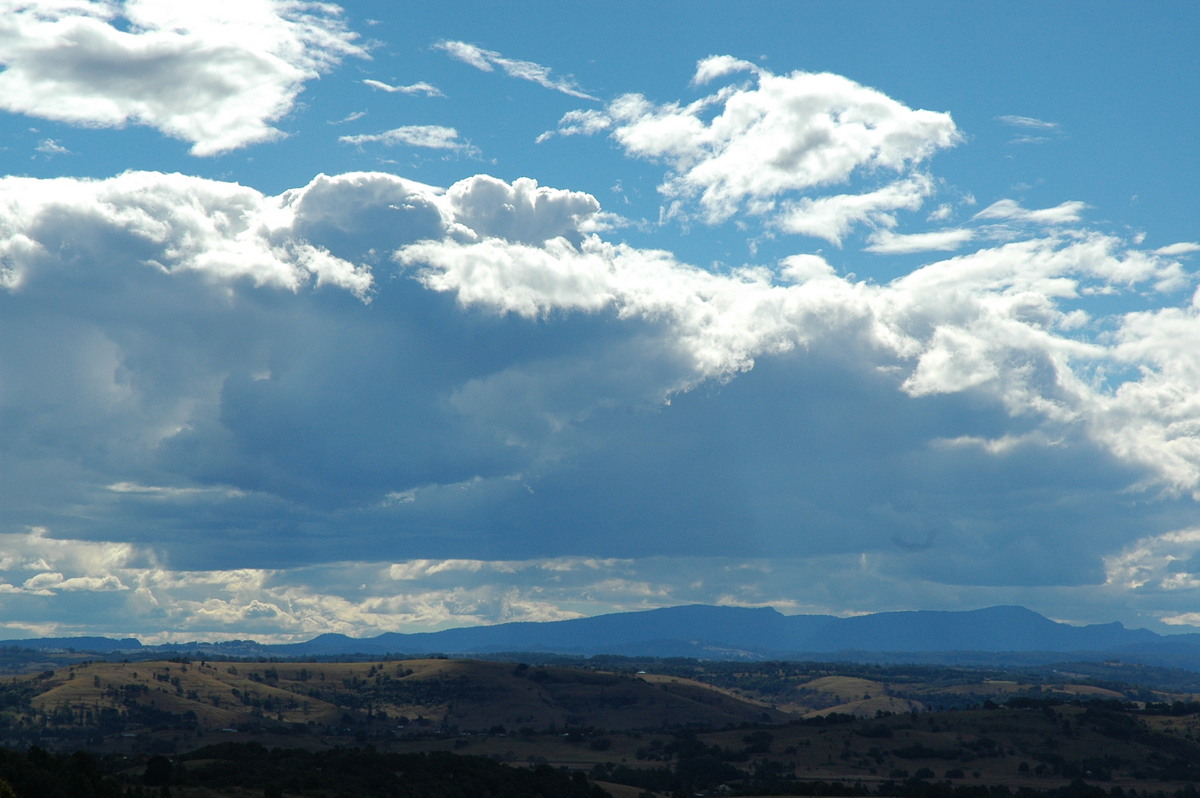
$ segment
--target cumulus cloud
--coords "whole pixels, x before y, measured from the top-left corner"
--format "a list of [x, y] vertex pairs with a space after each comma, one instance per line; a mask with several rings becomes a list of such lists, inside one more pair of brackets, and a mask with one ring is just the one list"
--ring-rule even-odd
[[[960, 228], [905, 234], [895, 214], [920, 207], [936, 184], [917, 167], [958, 135], [948, 115], [912, 110], [842, 77], [797, 73], [780, 77], [733, 58], [701, 61], [696, 83], [743, 78], [686, 108], [625, 96], [595, 114], [577, 113], [560, 130], [610, 131], [631, 155], [661, 157], [672, 170], [663, 192], [718, 220], [744, 211], [782, 229], [840, 242], [856, 224], [873, 227], [868, 245], [878, 252], [954, 251], [979, 238], [985, 245], [879, 284], [845, 274], [846, 255], [795, 253], [775, 263], [706, 270], [668, 252], [608, 239], [602, 205], [587, 193], [477, 174], [443, 189], [379, 172], [325, 175], [276, 196], [217, 181], [136, 171], [105, 180], [0, 179], [0, 427], [0, 506], [5, 527], [38, 523], [53, 531], [12, 538], [1, 589], [28, 628], [73, 623], [112, 606], [185, 636], [374, 632], [430, 624], [569, 617], [578, 606], [628, 608], [702, 600], [790, 607], [782, 585], [822, 567], [846, 580], [861, 568], [896, 592], [909, 582], [948, 591], [988, 577], [1010, 588], [1098, 582], [1132, 586], [1137, 568], [1163, 568], [1159, 551], [1191, 544], [1164, 535], [1182, 526], [1168, 513], [1147, 519], [1122, 492], [1136, 485], [1165, 491], [1155, 501], [1168, 510], [1200, 488], [1198, 311], [1183, 299], [1196, 283], [1178, 260], [1196, 249], [1187, 242], [1154, 249], [1085, 228], [1079, 201], [1034, 211], [1002, 199]], [[775, 583], [656, 563], [735, 556], [797, 560]], [[1065, 555], [1087, 533], [1093, 551], [1121, 551], [1136, 516], [1153, 540], [1121, 561]], [[771, 156], [761, 174], [735, 170], [753, 151]], [[1114, 313], [1110, 299], [1135, 294], [1142, 309]], [[333, 545], [348, 562], [319, 565]], [[876, 485], [864, 507], [862, 481]]]
[[31, 290], [39, 279], [53, 279], [77, 263], [118, 269], [131, 266], [152, 272], [194, 272], [219, 279], [247, 279], [255, 284], [295, 290], [310, 282], [335, 285], [365, 296], [371, 286], [371, 274], [306, 242], [276, 237], [277, 204], [254, 190], [234, 184], [176, 175], [131, 172], [106, 180], [0, 178], [0, 197], [8, 212], [0, 223], [0, 252], [4, 257], [0, 285], [14, 291]]
[[[1181, 350], [1197, 328], [1195, 312], [1171, 310], [1124, 316], [1103, 336], [1080, 336], [1088, 321], [1085, 309], [1069, 307], [1086, 295], [1143, 287], [1166, 292], [1184, 289], [1190, 282], [1171, 258], [1128, 249], [1123, 241], [1097, 233], [1075, 239], [1037, 238], [990, 248], [927, 266], [882, 287], [843, 280], [821, 269], [793, 262], [784, 274], [799, 283], [787, 287], [774, 284], [767, 273], [748, 270], [720, 276], [682, 265], [663, 255], [588, 238], [577, 248], [549, 241], [541, 246], [505, 241], [416, 243], [399, 250], [402, 264], [424, 267], [420, 280], [433, 290], [453, 292], [461, 303], [539, 319], [558, 309], [594, 313], [610, 308], [622, 318], [652, 318], [668, 325], [675, 355], [687, 366], [658, 387], [663, 396], [752, 368], [758, 357], [812, 345], [841, 328], [866, 332], [864, 341], [898, 359], [907, 374], [902, 387], [914, 396], [984, 390], [1016, 417], [1034, 415], [1053, 425], [1078, 425], [1121, 458], [1151, 470], [1173, 487], [1200, 488], [1200, 459], [1192, 449], [1193, 438], [1166, 432], [1197, 416], [1188, 391], [1173, 399], [1160, 390], [1192, 383], [1196, 357]], [[1143, 376], [1105, 386], [1094, 379], [1107, 368], [1129, 372], [1136, 362]]]
[[753, 63], [727, 55], [710, 56], [698, 62], [696, 71], [692, 80], [692, 85], [701, 85], [731, 74], [742, 72], [760, 74], [760, 69]]
[[[326, 632], [372, 635], [387, 631], [424, 631], [458, 625], [512, 621], [560, 620], [581, 615], [561, 606], [597, 593], [596, 584], [629, 573], [634, 564], [626, 561], [568, 558], [494, 562], [474, 561], [343, 562], [290, 570], [258, 569], [171, 570], [158, 563], [151, 552], [120, 545], [48, 537], [43, 529], [19, 534], [0, 534], [8, 559], [0, 564], [0, 593], [6, 597], [6, 631], [59, 636], [94, 630], [94, 624], [106, 624], [110, 634], [138, 637], [147, 643], [242, 638], [251, 633], [265, 641], [288, 642]], [[624, 600], [617, 590], [601, 594], [601, 599]], [[113, 612], [124, 620], [113, 625]]]
[[49, 538], [42, 529], [19, 534], [0, 534], [7, 558], [0, 566], [0, 594], [5, 595], [7, 634], [61, 636], [93, 631], [101, 623], [111, 635], [137, 636], [145, 643], [235, 639], [252, 634], [265, 642], [288, 642], [326, 632], [372, 635], [387, 631], [427, 631], [452, 626], [513, 621], [545, 621], [579, 617], [581, 612], [565, 608], [574, 603], [606, 606], [614, 610], [662, 606], [681, 585], [630, 578], [641, 570], [657, 571], [655, 563], [639, 565], [627, 560], [568, 558], [507, 561], [433, 560], [397, 562], [358, 561], [287, 570], [244, 569], [195, 571], [166, 569], [148, 553], [128, 546]]
[[[64, 508], [78, 501], [100, 512], [166, 513], [182, 521], [189, 507], [237, 514], [266, 512], [283, 495], [302, 502], [377, 502], [387, 493], [489, 476], [502, 481], [527, 459], [510, 455], [503, 441], [480, 442], [452, 402], [455, 392], [521, 354], [501, 349], [481, 360], [470, 328], [452, 333], [420, 320], [436, 308], [413, 280], [396, 281], [385, 297], [378, 292], [372, 267], [394, 272], [388, 257], [395, 248], [423, 239], [477, 240], [504, 235], [515, 241], [580, 240], [599, 206], [589, 195], [542, 188], [529, 179], [509, 186], [491, 178], [469, 179], [447, 191], [379, 173], [319, 177], [307, 186], [271, 198], [244, 187], [172, 175], [129, 173], [106, 181], [9, 179], [0, 184], [3, 205], [1, 294], [11, 311], [4, 314], [1, 416], [15, 430], [3, 447], [4, 473], [20, 473], [2, 486], [9, 522], [28, 511], [41, 517], [56, 495]], [[370, 299], [380, 312], [360, 316], [329, 294], [331, 288], [357, 308]], [[53, 511], [57, 532], [87, 526]], [[276, 292], [306, 297], [280, 314]], [[346, 434], [326, 435], [334, 419], [351, 420]], [[330, 356], [343, 374], [332, 378]], [[246, 472], [246, 456], [260, 463]]]
[[[732, 84], [688, 104], [654, 102], [639, 94], [620, 95], [602, 110], [575, 111], [564, 116], [557, 131], [562, 135], [607, 132], [630, 155], [664, 162], [671, 170], [659, 189], [668, 199], [697, 201], [706, 220], [717, 224], [743, 209], [762, 214], [775, 213], [778, 199], [793, 197], [780, 215], [783, 229], [837, 239], [853, 224], [897, 208], [918, 205], [928, 186], [925, 178], [912, 172], [936, 151], [957, 144], [961, 137], [949, 114], [911, 109], [879, 92], [836, 74], [796, 72], [780, 76], [729, 56], [713, 56], [698, 63], [694, 83], [703, 84], [743, 72], [751, 74], [750, 84]], [[874, 186], [863, 192], [825, 197], [811, 196], [815, 190], [846, 184], [853, 178], [888, 173], [900, 175], [897, 183]]]
[[538, 244], [560, 236], [578, 245], [585, 233], [593, 232], [602, 222], [599, 218], [600, 206], [598, 201], [589, 194], [540, 186], [531, 178], [519, 178], [510, 184], [485, 174], [455, 183], [446, 193], [446, 205], [455, 220], [479, 236], [497, 238], [513, 242]]
[[[43, 405], [44, 428], [25, 419], [7, 447], [11, 456], [89, 444], [100, 491], [86, 499], [134, 509], [150, 502], [250, 507], [274, 500], [376, 505], [383, 514], [444, 512], [456, 494], [475, 502], [514, 501], [526, 471], [542, 473], [579, 443], [575, 437], [619, 406], [653, 409], [706, 382], [723, 382], [785, 352], [854, 351], [915, 398], [969, 392], [989, 397], [1014, 417], [1077, 431], [1168, 486], [1189, 491], [1200, 485], [1200, 459], [1180, 433], [1197, 413], [1178, 386], [1194, 382], [1195, 357], [1186, 344], [1196, 324], [1192, 310], [1131, 314], [1095, 326], [1087, 311], [1087, 296], [1130, 290], [1180, 291], [1191, 283], [1175, 260], [1096, 234], [1073, 239], [1033, 238], [930, 264], [887, 285], [873, 285], [840, 276], [819, 256], [791, 257], [778, 271], [755, 267], [714, 274], [664, 253], [608, 242], [591, 232], [600, 205], [587, 194], [477, 176], [444, 190], [377, 173], [323, 176], [302, 188], [269, 198], [246, 188], [176, 176], [132, 173], [105, 181], [7, 180], [3, 284], [14, 313], [6, 315], [7, 341], [43, 340], [47, 351], [76, 352], [76, 360], [8, 346], [10, 407]], [[322, 284], [371, 300], [372, 314], [322, 299]], [[49, 336], [30, 333], [33, 316], [17, 308], [72, 317]], [[274, 318], [269, 292], [295, 297], [298, 326]], [[153, 313], [162, 308], [192, 307], [163, 338]], [[157, 298], [115, 321], [107, 309], [146, 295]], [[440, 293], [492, 316], [464, 316], [436, 299]], [[77, 279], [92, 287], [86, 311], [75, 304]], [[378, 282], [396, 251], [402, 279]], [[228, 335], [193, 333], [221, 318]], [[477, 348], [480, 324], [496, 346]], [[75, 430], [73, 437], [44, 437], [55, 428]], [[412, 502], [383, 503], [388, 495], [415, 497]]]
[[[764, 557], [678, 556], [629, 559], [565, 558], [486, 561], [477, 560], [347, 561], [284, 569], [171, 570], [137, 552], [130, 552], [142, 565], [126, 562], [84, 569], [59, 561], [62, 569], [25, 577], [10, 564], [0, 568], [7, 634], [61, 636], [95, 631], [98, 624], [113, 636], [135, 636], [147, 643], [256, 638], [266, 642], [291, 642], [330, 632], [369, 637], [384, 632], [422, 632], [457, 626], [517, 621], [555, 621], [600, 612], [621, 612], [700, 602], [739, 606], [772, 606], [786, 613], [851, 614], [874, 610], [880, 595], [887, 594], [895, 606], [921, 608], [933, 600], [983, 605], [1019, 601], [1036, 606], [1042, 601], [1062, 606], [1065, 595], [1055, 587], [993, 585], [949, 585], [884, 566], [879, 555], [839, 554]], [[1178, 593], [1185, 602], [1193, 589], [1186, 584], [1189, 565], [1179, 557], [1195, 547], [1195, 534], [1185, 530], [1136, 544], [1126, 554], [1157, 573], [1165, 586], [1146, 585], [1133, 590], [1133, 599], [1146, 591]], [[51, 541], [33, 536], [7, 535], [0, 538], [6, 550], [28, 555], [57, 543], [60, 549], [95, 548], [98, 544], [75, 540]], [[848, 600], [837, 597], [837, 581], [860, 580], [863, 588]], [[1183, 610], [1163, 618], [1166, 624], [1194, 624], [1194, 613]], [[1119, 587], [1111, 584], [1082, 589], [1090, 602]], [[812, 586], [804, 598], [795, 598], [796, 581]], [[1114, 573], [1124, 566], [1112, 562]]]
[[1200, 615], [1190, 608], [1200, 587], [1200, 529], [1186, 528], [1139, 539], [1118, 552], [1105, 558], [1106, 584], [1136, 596], [1140, 594], [1157, 594], [1161, 596], [1180, 596], [1176, 605], [1190, 609], [1162, 612], [1161, 622], [1170, 626], [1200, 626]]
[[137, 566], [146, 562], [128, 543], [102, 543], [53, 539], [44, 528], [33, 528], [21, 533], [0, 533], [0, 541], [6, 554], [0, 562], [0, 591], [11, 596], [9, 603], [27, 601], [33, 596], [54, 598], [63, 593], [89, 594], [129, 590], [119, 576], [132, 574]]
[[[1200, 571], [1191, 519], [1200, 489], [1200, 325], [1195, 275], [1183, 265], [1200, 247], [1186, 240], [1156, 247], [1094, 229], [1080, 200], [1032, 210], [1005, 198], [970, 216], [973, 197], [933, 176], [933, 155], [964, 141], [949, 113], [919, 110], [839, 75], [773, 71], [721, 54], [698, 62], [685, 100], [663, 102], [634, 93], [567, 114], [542, 138], [606, 135], [624, 154], [663, 165], [661, 217], [750, 229], [783, 256], [730, 266], [692, 238], [690, 255], [644, 246], [653, 224], [624, 242], [592, 194], [480, 174], [440, 187], [375, 172], [323, 175], [274, 196], [229, 182], [141, 171], [102, 180], [0, 178], [0, 596], [10, 628], [34, 632], [170, 630], [174, 639], [379, 633], [700, 602], [818, 611], [1022, 602], [1069, 594], [1112, 601], [1171, 594], [1166, 623], [1192, 624]], [[91, 125], [149, 124], [209, 155], [270, 138], [308, 80], [359, 50], [332, 7], [253, 1], [186, 10], [146, 2], [10, 4], [0, 16], [0, 103], [13, 110]], [[466, 64], [590, 100], [572, 79], [467, 43], [447, 41], [436, 46]], [[454, 127], [413, 125], [341, 138], [344, 144], [478, 154]], [[865, 250], [920, 265], [893, 279], [855, 277], [862, 256], [842, 247], [865, 241]], [[372, 91], [440, 97], [433, 84], [365, 81]], [[998, 121], [1035, 135], [1059, 129], [1029, 116]], [[61, 141], [43, 138], [40, 155], [65, 155]], [[924, 229], [905, 225], [928, 202]], [[838, 584], [863, 586], [848, 599]]]
[[271, 125], [290, 112], [304, 84], [348, 56], [364, 56], [333, 5], [249, 0], [202, 4], [167, 4], [149, 1], [24, 3], [8, 0], [0, 6], [0, 109], [85, 126], [119, 127], [129, 123], [149, 126], [192, 144], [192, 155], [212, 156], [284, 135]]
[[597, 99], [579, 88], [576, 82], [570, 77], [562, 78], [552, 77], [552, 69], [533, 62], [508, 58], [497, 52], [488, 50], [466, 42], [445, 40], [437, 43], [435, 47], [446, 52], [449, 56], [485, 72], [490, 72], [499, 67], [507, 76], [533, 82], [540, 86], [582, 99]]

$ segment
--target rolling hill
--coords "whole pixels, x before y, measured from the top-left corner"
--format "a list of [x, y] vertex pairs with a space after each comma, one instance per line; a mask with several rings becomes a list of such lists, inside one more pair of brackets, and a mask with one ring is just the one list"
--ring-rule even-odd
[[[1046, 669], [1043, 680], [1020, 673], [998, 674], [954, 668], [851, 666], [846, 670], [820, 663], [732, 663], [661, 661], [656, 672], [544, 666], [498, 661], [427, 659], [356, 662], [213, 662], [179, 657], [172, 661], [88, 662], [0, 681], [0, 751], [28, 751], [29, 766], [105, 767], [114, 777], [137, 783], [157, 759], [178, 798], [263, 795], [273, 783], [282, 796], [390, 795], [394, 792], [345, 792], [346, 783], [330, 775], [335, 767], [359, 774], [372, 769], [411, 778], [416, 756], [453, 752], [531, 769], [565, 769], [623, 797], [711, 791], [731, 781], [747, 794], [952, 796], [1009, 795], [1014, 788], [1040, 790], [1048, 798], [1083, 778], [1146, 795], [1175, 795], [1184, 784], [1200, 779], [1200, 707], [1195, 694], [1176, 694]], [[467, 768], [467, 762], [446, 758], [442, 767]], [[68, 756], [84, 746], [93, 758]]]

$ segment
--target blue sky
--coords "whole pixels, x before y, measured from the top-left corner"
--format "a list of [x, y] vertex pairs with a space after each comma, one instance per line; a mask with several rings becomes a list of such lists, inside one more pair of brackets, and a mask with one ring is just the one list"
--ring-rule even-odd
[[1194, 3], [607, 3], [294, 4], [251, 0], [183, 8], [165, 2], [0, 2], [0, 632], [9, 637], [104, 633], [152, 640], [302, 639], [330, 631], [362, 635], [514, 620], [547, 620], [700, 601], [832, 614], [1023, 604], [1056, 619], [1190, 631], [1200, 624], [1200, 321], [1197, 302], [1200, 202], [1200, 12]]

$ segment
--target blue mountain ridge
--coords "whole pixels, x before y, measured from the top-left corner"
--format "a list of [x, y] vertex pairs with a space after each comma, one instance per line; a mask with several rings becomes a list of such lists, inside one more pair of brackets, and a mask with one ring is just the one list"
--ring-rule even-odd
[[684, 656], [714, 659], [815, 658], [870, 653], [928, 655], [957, 652], [1025, 652], [1102, 655], [1153, 664], [1154, 658], [1200, 664], [1200, 634], [1163, 635], [1144, 629], [1129, 629], [1118, 623], [1077, 626], [1056, 622], [1021, 606], [1000, 606], [968, 611], [911, 611], [887, 612], [844, 618], [825, 615], [783, 615], [774, 609], [689, 605], [549, 622], [516, 622], [421, 633], [385, 633], [371, 638], [353, 638], [338, 634], [325, 634], [303, 643], [272, 645], [243, 641], [142, 646], [136, 639], [66, 638], [0, 641], [0, 646], [113, 653], [125, 650], [176, 652], [191, 651], [240, 656], [306, 657], [392, 654], [418, 656], [434, 653], [463, 656], [510, 652], [533, 652], [571, 655]]
[[358, 639], [326, 634], [306, 643], [277, 647], [297, 654], [402, 651], [435, 651], [450, 654], [490, 653], [501, 651], [532, 651], [570, 654], [643, 653], [672, 641], [698, 646], [764, 655], [833, 653], [853, 650], [878, 652], [1021, 651], [1107, 651], [1123, 646], [1145, 645], [1168, 639], [1144, 629], [1130, 630], [1118, 623], [1077, 627], [1056, 622], [1023, 607], [996, 607], [964, 612], [915, 611], [882, 613], [846, 618], [821, 615], [783, 615], [771, 608], [749, 608], [692, 605], [543, 623], [512, 623], [412, 634], [386, 633], [375, 638]]

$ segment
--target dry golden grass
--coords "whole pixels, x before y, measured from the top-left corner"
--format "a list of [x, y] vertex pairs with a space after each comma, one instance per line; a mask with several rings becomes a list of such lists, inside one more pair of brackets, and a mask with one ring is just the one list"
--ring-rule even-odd
[[869, 696], [873, 697], [886, 693], [886, 688], [882, 683], [857, 677], [833, 676], [828, 676], [812, 680], [799, 686], [799, 689], [838, 697], [846, 701], [857, 701]]
[[820, 710], [816, 710], [805, 713], [805, 717], [824, 716], [832, 714], [845, 714], [860, 717], [873, 717], [880, 713], [905, 713], [923, 708], [919, 702], [888, 696], [881, 696], [855, 701], [850, 701]]
[[422, 718], [436, 725], [470, 729], [590, 726], [619, 729], [682, 724], [720, 725], [765, 720], [782, 720], [788, 716], [764, 704], [690, 680], [648, 680], [633, 676], [566, 668], [521, 668], [510, 663], [433, 659], [370, 663], [220, 663], [186, 662], [90, 663], [57, 670], [52, 675], [24, 677], [40, 689], [32, 703], [35, 709], [72, 726], [95, 722], [103, 710], [128, 711], [134, 705], [192, 719], [200, 731], [264, 722], [326, 726], [343, 725], [348, 711], [354, 717]]
[[200, 727], [230, 726], [247, 719], [247, 702], [268, 700], [281, 708], [272, 717], [287, 722], [331, 718], [342, 714], [336, 706], [307, 698], [300, 698], [292, 691], [248, 678], [249, 673], [262, 673], [249, 668], [245, 676], [233, 665], [167, 662], [140, 662], [136, 663], [92, 663], [55, 671], [53, 677], [39, 681], [45, 689], [31, 701], [35, 708], [48, 713], [64, 708], [80, 713], [92, 712], [96, 717], [103, 708], [122, 709], [130, 701], [175, 715], [192, 713]]
[[[1068, 783], [1066, 776], [1032, 772], [1041, 760], [1085, 761], [1111, 757], [1134, 762], [1139, 755], [1135, 742], [1105, 736], [1083, 707], [1066, 705], [1045, 709], [909, 713], [917, 704], [891, 694], [898, 687], [858, 677], [828, 676], [801, 683], [797, 709], [811, 715], [835, 712], [870, 717], [870, 721], [786, 724], [795, 714], [691, 679], [649, 674], [620, 674], [581, 669], [518, 666], [510, 663], [428, 659], [361, 663], [212, 663], [188, 662], [92, 663], [25, 678], [40, 690], [33, 705], [53, 718], [68, 708], [74, 717], [136, 702], [177, 715], [193, 712], [200, 731], [187, 737], [189, 748], [216, 741], [254, 740], [268, 747], [320, 747], [356, 744], [355, 730], [371, 729], [370, 744], [392, 751], [446, 750], [488, 756], [516, 765], [540, 761], [587, 771], [599, 763], [624, 763], [631, 767], [662, 767], [664, 763], [647, 757], [647, 750], [663, 751], [674, 739], [670, 733], [650, 730], [686, 724], [721, 730], [700, 733], [703, 743], [738, 752], [755, 726], [773, 735], [769, 753], [753, 755], [737, 766], [748, 770], [764, 758], [788, 762], [799, 778], [877, 783], [925, 768], [958, 784], [1053, 787]], [[506, 734], [430, 734], [416, 739], [396, 729], [398, 716], [429, 718], [428, 731], [444, 724], [465, 731], [504, 727]], [[950, 688], [931, 686], [942, 694], [1005, 696], [1029, 691], [1032, 685], [1002, 680]], [[1153, 730], [1183, 740], [1200, 736], [1200, 719], [1189, 717], [1144, 718]], [[1109, 689], [1065, 683], [1037, 685], [1041, 695], [1109, 698], [1120, 696]], [[1106, 786], [1156, 790], [1174, 787], [1131, 779], [1132, 766]], [[593, 747], [587, 735], [561, 736], [567, 728], [604, 728], [605, 746]], [[229, 798], [235, 793], [178, 792], [184, 798]], [[256, 729], [230, 734], [218, 729], [258, 724]], [[304, 734], [288, 735], [292, 724], [303, 724]], [[990, 748], [971, 747], [980, 739], [991, 739]], [[617, 798], [635, 798], [638, 791], [625, 790]], [[341, 728], [348, 713], [354, 729]]]
[[779, 708], [809, 717], [833, 714], [847, 714], [862, 717], [872, 717], [879, 713], [905, 713], [915, 710], [923, 710], [924, 706], [916, 701], [892, 696], [890, 688], [885, 683], [856, 677], [826, 676], [802, 684], [797, 687], [801, 702]]

